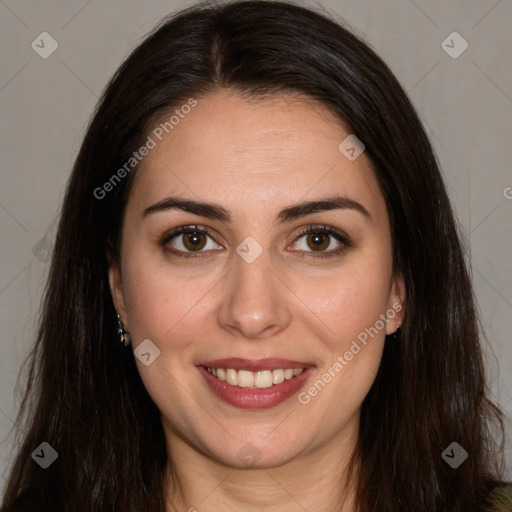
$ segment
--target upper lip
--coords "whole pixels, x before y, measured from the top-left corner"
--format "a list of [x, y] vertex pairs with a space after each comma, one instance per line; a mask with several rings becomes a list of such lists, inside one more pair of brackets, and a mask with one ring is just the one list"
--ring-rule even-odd
[[241, 358], [226, 358], [202, 362], [197, 365], [212, 368], [221, 368], [252, 371], [256, 371], [280, 369], [295, 369], [304, 368], [309, 366], [313, 366], [313, 363], [279, 358], [249, 359]]

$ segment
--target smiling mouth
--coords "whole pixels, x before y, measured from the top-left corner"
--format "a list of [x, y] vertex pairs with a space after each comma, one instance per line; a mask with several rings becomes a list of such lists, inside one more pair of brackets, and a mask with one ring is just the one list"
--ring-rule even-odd
[[316, 371], [316, 365], [306, 362], [280, 358], [249, 359], [243, 358], [229, 358], [210, 361], [205, 361], [196, 366], [206, 381], [209, 388], [217, 397], [231, 405], [241, 409], [265, 409], [277, 406], [290, 398], [299, 391]]
[[268, 388], [280, 384], [286, 380], [290, 380], [299, 375], [307, 368], [294, 368], [267, 370], [263, 370], [255, 372], [244, 370], [238, 370], [230, 368], [219, 368], [203, 366], [206, 370], [220, 381], [224, 381], [231, 386], [236, 387], [254, 389], [261, 389]]

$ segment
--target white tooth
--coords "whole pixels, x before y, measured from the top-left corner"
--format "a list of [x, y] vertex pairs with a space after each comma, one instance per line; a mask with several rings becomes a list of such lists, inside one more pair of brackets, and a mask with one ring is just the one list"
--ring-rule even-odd
[[238, 370], [238, 386], [241, 387], [249, 387], [254, 386], [254, 373], [249, 371], [242, 370]]
[[256, 373], [254, 380], [254, 385], [259, 388], [267, 388], [272, 386], [272, 380], [273, 376], [271, 370], [267, 370], [265, 371], [260, 371]]
[[208, 367], [207, 368], [208, 372], [211, 373], [212, 373], [212, 368]]
[[224, 381], [233, 386], [237, 386], [245, 388], [254, 387], [263, 388], [267, 388], [273, 385], [282, 383], [284, 380], [288, 380], [304, 371], [304, 369], [288, 369], [264, 370], [256, 372], [252, 372], [244, 370], [227, 369], [219, 368], [207, 368], [209, 372], [216, 376], [219, 380]]
[[284, 372], [284, 378], [287, 380], [291, 379], [293, 376], [293, 369], [286, 369]]
[[283, 369], [277, 369], [272, 371], [272, 377], [273, 384], [277, 384], [281, 383], [285, 380], [284, 377], [285, 373]]
[[233, 369], [227, 369], [226, 374], [226, 382], [231, 385], [233, 386], [237, 386], [238, 382], [237, 371]]

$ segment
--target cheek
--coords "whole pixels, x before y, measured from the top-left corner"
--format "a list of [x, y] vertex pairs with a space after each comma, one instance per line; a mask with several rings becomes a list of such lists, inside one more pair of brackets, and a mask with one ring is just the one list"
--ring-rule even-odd
[[187, 295], [188, 288], [177, 280], [171, 281], [165, 272], [165, 268], [145, 251], [139, 248], [134, 244], [126, 244], [126, 253], [123, 260], [123, 287], [129, 326], [134, 344], [143, 339], [148, 338], [156, 341], [178, 321], [183, 314], [182, 310], [188, 302]]
[[145, 252], [134, 249], [125, 260], [123, 270], [126, 276], [124, 284], [126, 304], [133, 350], [137, 350], [142, 341], [148, 339], [160, 350], [158, 357], [148, 367], [136, 357], [135, 360], [141, 377], [150, 395], [161, 410], [169, 411], [175, 409], [185, 417], [186, 403], [176, 399], [183, 394], [181, 383], [186, 382], [196, 370], [189, 362], [193, 358], [194, 342], [198, 337], [193, 335], [202, 323], [198, 315], [204, 315], [201, 298], [207, 293], [208, 287], [203, 280], [198, 279], [193, 281], [184, 277], [185, 272], [171, 271], [169, 266], [153, 260]]
[[316, 308], [323, 323], [330, 328], [323, 330], [322, 342], [326, 350], [322, 367], [318, 369], [315, 377], [299, 396], [299, 401], [310, 414], [322, 417], [323, 424], [334, 432], [341, 428], [358, 409], [373, 384], [380, 365], [386, 334], [386, 324], [382, 316], [387, 312], [389, 282], [386, 268], [378, 270], [376, 266], [373, 272], [366, 271], [349, 273], [338, 279], [327, 281], [328, 286], [324, 287], [323, 297], [318, 291]]
[[311, 279], [297, 279], [295, 285], [299, 295], [306, 298], [305, 302], [310, 310], [325, 324], [328, 342], [332, 351], [341, 351], [367, 329], [377, 324], [377, 329], [385, 331], [381, 315], [385, 313], [388, 306], [391, 276], [391, 259], [378, 256], [386, 253], [382, 251], [376, 251], [365, 256], [355, 257], [340, 266], [336, 272], [319, 280]]
[[318, 302], [317, 309], [323, 310], [322, 319], [330, 327], [330, 336], [324, 338], [329, 354], [324, 366], [317, 372], [317, 376], [309, 389], [305, 390], [301, 403], [314, 403], [313, 407], [323, 411], [325, 421], [338, 425], [357, 409], [368, 392], [376, 376], [382, 356], [386, 334], [386, 325], [384, 317], [388, 307], [391, 272], [391, 258], [382, 257], [388, 254], [383, 250], [376, 250], [346, 266], [330, 280], [325, 281], [322, 296], [319, 288], [316, 293]]

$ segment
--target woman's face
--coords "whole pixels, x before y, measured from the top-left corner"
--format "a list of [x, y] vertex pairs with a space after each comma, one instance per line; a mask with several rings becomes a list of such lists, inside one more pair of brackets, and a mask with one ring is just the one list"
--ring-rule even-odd
[[[249, 101], [239, 94], [223, 91], [203, 98], [160, 139], [150, 132], [155, 144], [143, 161], [127, 204], [122, 235], [121, 272], [115, 263], [110, 268], [111, 289], [126, 330], [130, 332], [138, 368], [146, 388], [160, 410], [168, 444], [180, 439], [203, 455], [233, 467], [272, 467], [355, 438], [360, 407], [377, 374], [386, 335], [395, 331], [403, 314], [404, 288], [402, 278], [392, 276], [392, 243], [386, 205], [365, 152], [351, 162], [338, 147], [348, 135], [329, 111], [309, 101], [276, 96], [270, 100]], [[336, 208], [299, 208], [302, 204], [340, 197]], [[170, 197], [194, 205], [195, 213], [171, 205]], [[170, 235], [170, 231], [189, 226], [189, 233]], [[289, 370], [307, 368], [302, 374], [291, 377]], [[216, 366], [217, 377], [203, 367]], [[312, 226], [312, 233], [300, 234]]]

